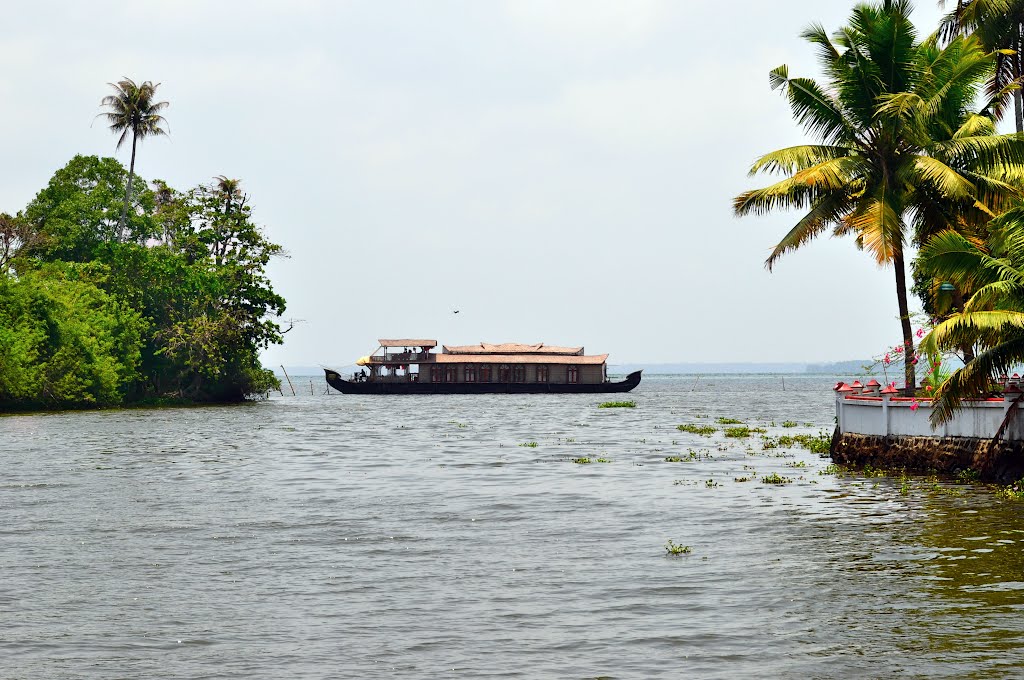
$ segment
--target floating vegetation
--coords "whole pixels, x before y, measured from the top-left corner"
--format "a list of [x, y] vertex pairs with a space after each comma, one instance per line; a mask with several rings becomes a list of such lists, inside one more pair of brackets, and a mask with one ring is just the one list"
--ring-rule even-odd
[[756, 473], [752, 473], [750, 476], [736, 477], [734, 478], [734, 482], [748, 482], [753, 480], [757, 477]]
[[743, 438], [751, 436], [751, 429], [746, 426], [739, 426], [737, 427], [729, 427], [724, 429], [724, 433], [726, 437], [735, 438]]
[[782, 485], [791, 483], [795, 480], [791, 478], [782, 476], [774, 472], [761, 478], [762, 483], [777, 485]]
[[765, 434], [768, 431], [764, 428], [760, 428], [756, 427], [754, 428], [750, 428], [750, 432], [753, 433]]
[[598, 408], [636, 408], [636, 401], [613, 401], [611, 402], [605, 402], [600, 404]]
[[820, 475], [843, 475], [846, 471], [846, 467], [833, 463], [827, 466], [823, 470], [819, 470], [818, 473]]
[[458, 421], [452, 420], [447, 422], [450, 424], [456, 425], [458, 428], [463, 429], [467, 428], [469, 426], [465, 423], [462, 423]]
[[571, 462], [577, 464], [591, 464], [592, 462], [589, 457], [579, 457], [577, 458], [573, 458]]
[[718, 430], [714, 427], [709, 425], [700, 425], [691, 423], [677, 425], [678, 430], [703, 436], [710, 436]]
[[597, 464], [598, 463], [611, 463], [613, 459], [600, 457], [596, 459]]
[[786, 463], [786, 467], [797, 468], [806, 468], [807, 466], [806, 462], [802, 461], [794, 461]]
[[1021, 479], [1013, 484], [998, 488], [996, 492], [997, 497], [1008, 500], [1019, 501], [1024, 500], [1024, 479]]
[[704, 460], [711, 460], [713, 457], [709, 451], [705, 449], [698, 450], [688, 449], [685, 456], [680, 455], [664, 457], [665, 462], [690, 462]]
[[720, 486], [720, 484], [714, 480], [713, 479], [709, 479], [705, 481], [705, 486], [708, 488], [714, 488]]
[[566, 438], [564, 441], [567, 443], [575, 443], [576, 439], [574, 438]]
[[737, 419], [724, 417], [720, 417], [716, 419], [717, 423], [724, 425], [733, 424], [733, 425], [738, 424], [744, 424], [744, 421]]
[[691, 553], [693, 549], [688, 545], [681, 545], [674, 543], [670, 538], [665, 545], [665, 549], [668, 554], [674, 556], [678, 556]]
[[969, 484], [978, 481], [980, 474], [978, 471], [968, 467], [957, 472], [956, 477], [957, 484]]
[[805, 434], [789, 435], [781, 435], [777, 437], [763, 437], [762, 442], [763, 449], [802, 447], [820, 455], [827, 454], [831, 452], [831, 436], [819, 431], [818, 435]]
[[538, 443], [534, 441], [532, 441], [528, 442], [521, 443], [517, 446], [531, 448], [535, 448], [539, 446]]
[[797, 425], [799, 424], [795, 421], [790, 421], [788, 420], [783, 422], [781, 426], [785, 428], [790, 428], [799, 426]]
[[700, 414], [695, 414], [694, 417], [699, 418], [707, 418], [709, 417], [708, 414], [698, 413]]

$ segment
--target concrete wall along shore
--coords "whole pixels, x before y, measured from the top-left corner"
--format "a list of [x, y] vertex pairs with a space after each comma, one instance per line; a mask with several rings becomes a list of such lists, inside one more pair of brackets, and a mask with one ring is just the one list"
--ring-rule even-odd
[[837, 384], [835, 388], [837, 425], [832, 447], [835, 462], [857, 466], [870, 465], [879, 467], [930, 470], [950, 474], [970, 466], [985, 478], [1001, 481], [1016, 481], [1024, 471], [1024, 408], [1015, 408], [997, 445], [992, 442], [1016, 399], [1021, 396], [1021, 378], [1016, 374], [1011, 377], [1003, 376], [1004, 395], [1000, 397], [964, 401], [963, 408], [948, 421], [935, 427], [931, 424], [932, 402], [929, 398], [901, 397], [894, 387], [883, 387], [874, 379], [863, 385], [858, 381]]

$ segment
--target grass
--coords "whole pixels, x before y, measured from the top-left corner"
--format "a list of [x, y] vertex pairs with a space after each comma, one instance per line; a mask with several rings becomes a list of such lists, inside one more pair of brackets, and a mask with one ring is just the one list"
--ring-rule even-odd
[[722, 417], [716, 418], [716, 422], [723, 425], [734, 424], [744, 424], [744, 421], [732, 418]]
[[613, 401], [611, 402], [606, 402], [599, 404], [598, 408], [636, 408], [636, 401]]
[[726, 437], [735, 438], [743, 438], [751, 436], [751, 429], [746, 426], [738, 426], [736, 427], [728, 427], [723, 430]]
[[533, 441], [529, 442], [520, 443], [518, 446], [523, 447], [532, 448], [536, 448], [539, 446], [537, 442]]
[[668, 554], [674, 556], [679, 556], [691, 553], [693, 549], [688, 545], [681, 545], [674, 543], [670, 538], [665, 545], [665, 549]]
[[688, 423], [676, 426], [678, 430], [703, 436], [710, 436], [718, 430], [714, 427], [709, 425], [701, 425]]
[[774, 472], [761, 478], [762, 483], [778, 485], [788, 484], [793, 482], [792, 478], [782, 476]]

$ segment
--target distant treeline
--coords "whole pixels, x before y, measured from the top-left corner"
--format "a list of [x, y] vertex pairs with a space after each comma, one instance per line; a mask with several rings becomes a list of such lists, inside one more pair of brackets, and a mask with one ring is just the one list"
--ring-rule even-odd
[[281, 340], [281, 330], [273, 319], [284, 311], [286, 301], [275, 293], [264, 271], [269, 259], [280, 251], [252, 221], [250, 205], [237, 180], [221, 177], [183, 192], [157, 180], [152, 186], [111, 158], [76, 155], [18, 215], [0, 215], [0, 410], [105, 406], [144, 402], [233, 402], [277, 386], [276, 377], [259, 364], [258, 350]]

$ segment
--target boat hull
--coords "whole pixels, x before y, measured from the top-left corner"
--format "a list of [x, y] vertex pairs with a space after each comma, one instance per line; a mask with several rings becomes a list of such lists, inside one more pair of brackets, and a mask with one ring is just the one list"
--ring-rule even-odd
[[343, 379], [338, 372], [324, 368], [327, 382], [331, 387], [345, 394], [549, 394], [623, 393], [631, 391], [640, 383], [642, 370], [631, 373], [622, 381], [590, 384], [520, 383], [460, 383], [402, 382], [355, 382]]

